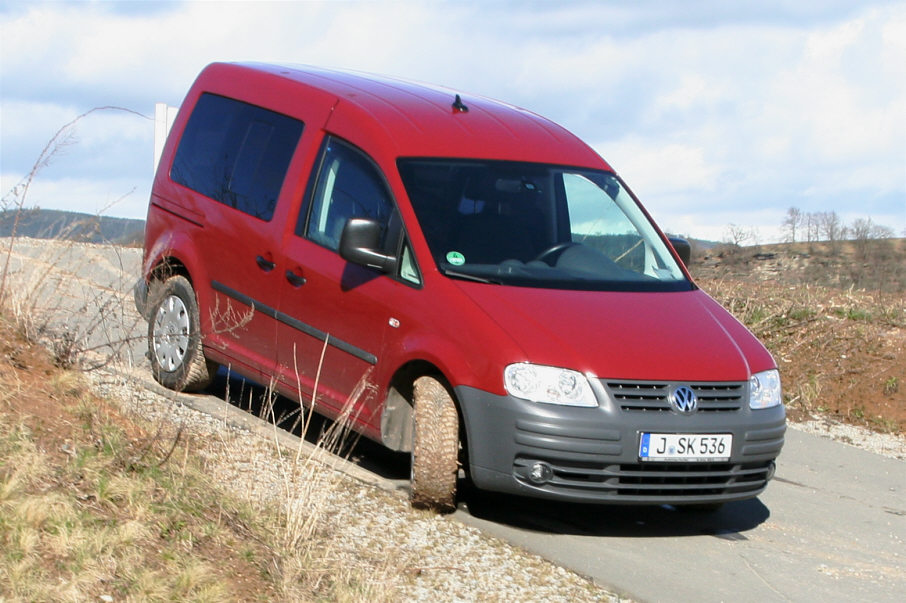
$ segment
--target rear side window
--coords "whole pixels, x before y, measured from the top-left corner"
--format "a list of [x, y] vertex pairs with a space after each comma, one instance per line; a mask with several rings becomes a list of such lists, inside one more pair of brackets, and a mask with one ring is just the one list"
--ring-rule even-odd
[[188, 121], [174, 159], [170, 174], [172, 180], [206, 196], [267, 222], [272, 218], [281, 187], [291, 158], [302, 132], [303, 123], [293, 118], [259, 107], [217, 95], [206, 93], [201, 96]]

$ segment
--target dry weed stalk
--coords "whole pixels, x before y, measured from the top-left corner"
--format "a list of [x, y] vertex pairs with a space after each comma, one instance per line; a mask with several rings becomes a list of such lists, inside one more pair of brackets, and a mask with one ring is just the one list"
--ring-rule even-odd
[[784, 383], [785, 401], [793, 419], [825, 415], [883, 432], [902, 432], [904, 423], [903, 395], [893, 385], [903, 378], [903, 343], [906, 339], [906, 298], [881, 292], [860, 290], [853, 287], [843, 290], [830, 287], [730, 280], [702, 280], [702, 285], [762, 340], [778, 362]]
[[14, 257], [21, 257], [21, 270], [9, 274], [20, 278], [7, 281], [18, 285], [7, 297], [7, 309], [19, 327], [30, 341], [43, 343], [51, 349], [58, 365], [64, 368], [77, 368], [90, 371], [107, 365], [114, 359], [129, 355], [129, 344], [142, 336], [138, 327], [142, 318], [126, 310], [124, 302], [129, 286], [125, 281], [126, 270], [121, 250], [114, 246], [104, 247], [105, 251], [113, 254], [115, 264], [112, 269], [118, 274], [107, 287], [98, 287], [91, 282], [90, 278], [80, 274], [83, 248], [70, 241], [52, 241], [41, 245], [36, 257], [27, 256], [24, 249]]
[[[234, 308], [231, 301], [227, 300], [226, 309], [221, 309], [220, 304], [220, 298], [215, 295], [215, 304], [210, 313], [210, 318], [213, 332], [217, 334], [225, 333], [235, 335], [236, 331], [244, 327], [253, 319], [255, 312], [254, 306], [246, 310], [238, 310]], [[240, 337], [237, 333], [236, 337]]]
[[[272, 404], [268, 408], [268, 418], [273, 427], [276, 456], [282, 478], [282, 530], [276, 542], [280, 555], [279, 570], [285, 592], [292, 593], [300, 584], [307, 592], [323, 592], [328, 581], [335, 588], [341, 583], [362, 583], [362, 575], [348, 576], [338, 575], [341, 564], [334, 561], [338, 554], [333, 548], [332, 541], [324, 532], [329, 529], [327, 519], [334, 496], [343, 479], [334, 471], [339, 453], [349, 445], [352, 424], [357, 417], [358, 402], [366, 392], [373, 388], [370, 382], [371, 370], [364, 373], [346, 400], [339, 416], [322, 431], [313, 447], [304, 446], [304, 434], [308, 432], [317, 403], [317, 397], [313, 393], [311, 404], [306, 406], [301, 396], [298, 400], [299, 415], [295, 426], [301, 425], [303, 440], [291, 457], [285, 454], [280, 442], [277, 421]], [[314, 392], [317, 392], [325, 355], [329, 342], [329, 337], [322, 347], [315, 377]], [[301, 381], [297, 363], [295, 369], [297, 384]], [[365, 590], [371, 590], [371, 579], [365, 585]], [[267, 393], [268, 398], [272, 398], [272, 392]]]
[[93, 108], [79, 115], [69, 122], [60, 127], [47, 142], [26, 176], [2, 197], [1, 211], [14, 211], [15, 215], [9, 244], [0, 274], [0, 307], [3, 307], [7, 293], [7, 278], [12, 246], [16, 236], [22, 213], [26, 205], [29, 190], [34, 180], [40, 171], [49, 165], [55, 156], [61, 152], [63, 148], [74, 143], [75, 139], [74, 127], [79, 121], [96, 112], [105, 111], [115, 111], [128, 113], [150, 120], [151, 118], [133, 110], [116, 106], [102, 106]]
[[[46, 249], [46, 257], [39, 257], [25, 282], [18, 282], [14, 291], [11, 279], [14, 248], [17, 242], [18, 229], [27, 204], [30, 189], [40, 171], [49, 165], [62, 150], [75, 142], [75, 126], [86, 117], [99, 111], [113, 111], [129, 113], [146, 119], [150, 118], [135, 111], [121, 107], [105, 106], [93, 108], [79, 115], [58, 129], [47, 142], [26, 176], [3, 196], [0, 210], [14, 212], [14, 219], [0, 268], [0, 307], [9, 310], [19, 326], [34, 341], [47, 337], [46, 343], [53, 349], [59, 365], [67, 368], [76, 365], [85, 354], [109, 348], [108, 353], [86, 368], [92, 370], [108, 363], [123, 352], [129, 342], [129, 337], [113, 337], [109, 331], [110, 311], [115, 307], [111, 297], [92, 289], [79, 309], [65, 308], [65, 281], [78, 278], [74, 271], [68, 274], [60, 272], [61, 261], [65, 254], [72, 252], [74, 244], [70, 235], [82, 225], [78, 223], [70, 224], [57, 234], [53, 244]], [[130, 192], [103, 208], [101, 214], [122, 201]], [[104, 337], [100, 343], [88, 344], [93, 337]], [[126, 332], [132, 332], [137, 321], [133, 320]], [[122, 269], [122, 258], [117, 248], [116, 253]], [[118, 322], [125, 324], [124, 316], [118, 316]], [[121, 282], [114, 292], [122, 288]], [[99, 220], [94, 227], [99, 228]]]

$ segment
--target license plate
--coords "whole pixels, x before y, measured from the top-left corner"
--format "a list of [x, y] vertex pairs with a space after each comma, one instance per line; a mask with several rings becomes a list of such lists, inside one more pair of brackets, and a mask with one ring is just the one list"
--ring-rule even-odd
[[732, 434], [675, 434], [641, 433], [639, 456], [642, 461], [674, 461], [705, 462], [724, 461], [730, 458], [732, 446]]

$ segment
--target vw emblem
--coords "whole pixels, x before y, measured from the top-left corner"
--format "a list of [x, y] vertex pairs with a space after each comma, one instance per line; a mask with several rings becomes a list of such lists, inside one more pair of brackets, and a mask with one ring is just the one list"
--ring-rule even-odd
[[668, 399], [671, 405], [679, 412], [685, 414], [694, 413], [697, 409], [697, 398], [693, 390], [687, 386], [681, 386], [672, 391]]

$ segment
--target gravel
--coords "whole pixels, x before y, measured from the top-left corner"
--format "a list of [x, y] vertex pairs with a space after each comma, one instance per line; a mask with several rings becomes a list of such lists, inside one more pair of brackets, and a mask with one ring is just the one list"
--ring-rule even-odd
[[[329, 469], [337, 457], [315, 454], [303, 447], [303, 463], [293, 463], [297, 439], [242, 411], [225, 404], [202, 396], [174, 395], [148, 383], [146, 374], [140, 369], [88, 373], [99, 394], [120, 400], [125, 410], [155, 424], [181, 426], [193, 436], [193, 452], [202, 457], [213, 478], [234, 494], [259, 503], [291, 506], [308, 514], [313, 507], [322, 510], [313, 529], [329, 536], [332, 549], [328, 554], [346, 568], [382, 582], [383, 592], [391, 591], [394, 601], [621, 601], [626, 599], [584, 577], [448, 517], [410, 509], [402, 492], [392, 490], [353, 465], [345, 464], [342, 471]], [[906, 460], [906, 439], [824, 419], [817, 419], [788, 426], [893, 458]], [[190, 407], [201, 401], [215, 406], [205, 411]]]
[[31, 318], [47, 327], [47, 332], [69, 333], [91, 350], [86, 357], [101, 367], [86, 373], [100, 395], [119, 401], [124, 409], [154, 424], [183, 429], [192, 436], [192, 452], [202, 458], [209, 473], [227, 490], [257, 504], [282, 505], [294, 520], [317, 509], [317, 525], [301, 527], [329, 537], [333, 567], [349, 568], [372, 582], [383, 582], [395, 601], [617, 601], [623, 599], [584, 577], [447, 517], [410, 509], [405, 493], [382, 487], [381, 482], [354, 465], [341, 463], [343, 471], [332, 470], [338, 457], [303, 454], [301, 463], [293, 455], [299, 440], [243, 412], [231, 412], [203, 396], [179, 396], [152, 385], [146, 361], [143, 357], [145, 324], [134, 309], [131, 290], [141, 263], [141, 249], [19, 238], [10, 246], [9, 238], [0, 240], [4, 249], [9, 249], [9, 277], [15, 284], [12, 305], [16, 312], [28, 311]]
[[841, 423], [828, 418], [815, 418], [807, 421], [787, 424], [790, 428], [817, 435], [824, 438], [833, 440], [887, 457], [906, 461], [906, 438], [893, 434], [878, 433], [862, 427]]
[[627, 600], [577, 574], [450, 518], [411, 509], [404, 494], [355, 477], [354, 466], [344, 471], [332, 470], [306, 447], [297, 463], [289, 434], [276, 435], [273, 427], [248, 415], [251, 427], [236, 425], [236, 421], [197, 410], [183, 403], [192, 396], [167, 395], [151, 389], [134, 370], [128, 373], [105, 370], [88, 373], [98, 395], [119, 401], [124, 410], [156, 425], [163, 423], [192, 434], [192, 453], [200, 456], [216, 482], [246, 500], [304, 510], [321, 509], [315, 532], [329, 535], [332, 556], [338, 563], [384, 583], [381, 588], [390, 590], [394, 601], [620, 601]]

